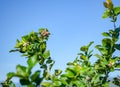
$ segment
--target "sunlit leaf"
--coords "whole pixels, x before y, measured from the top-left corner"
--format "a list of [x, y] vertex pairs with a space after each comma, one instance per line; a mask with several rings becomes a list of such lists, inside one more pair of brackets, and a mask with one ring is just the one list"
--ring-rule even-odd
[[42, 84], [42, 87], [50, 87], [50, 83], [48, 82], [42, 82], [41, 86]]
[[116, 15], [119, 15], [120, 13], [120, 7], [114, 7], [114, 11]]
[[14, 72], [10, 72], [7, 74], [7, 78], [9, 78], [9, 79], [13, 77], [14, 75], [15, 77], [15, 73]]
[[37, 55], [33, 55], [35, 56], [30, 57], [27, 62], [29, 67], [31, 68], [36, 65], [37, 61], [38, 63], [38, 59]]
[[17, 72], [17, 76], [18, 75], [25, 77], [26, 77], [27, 73], [27, 67], [19, 65], [17, 65], [16, 68]]
[[103, 15], [102, 18], [104, 18], [104, 19], [110, 16], [111, 14], [110, 10], [105, 10]]
[[110, 34], [106, 32], [103, 32], [102, 35], [108, 37], [110, 36]]
[[50, 56], [50, 51], [48, 50], [49, 51], [45, 51], [43, 54], [44, 59], [51, 57]]

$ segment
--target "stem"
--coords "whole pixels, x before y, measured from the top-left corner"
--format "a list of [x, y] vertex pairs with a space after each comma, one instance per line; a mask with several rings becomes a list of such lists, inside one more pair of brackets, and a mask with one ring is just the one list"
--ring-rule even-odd
[[108, 70], [106, 71], [105, 82], [106, 82], [108, 77], [109, 71]]
[[116, 19], [115, 18], [115, 14], [114, 10], [112, 10], [113, 12], [113, 17], [112, 18], [114, 22], [113, 21], [114, 31], [116, 28], [116, 23], [115, 25]]
[[116, 24], [117, 23], [113, 22], [114, 26], [114, 31], [116, 28]]

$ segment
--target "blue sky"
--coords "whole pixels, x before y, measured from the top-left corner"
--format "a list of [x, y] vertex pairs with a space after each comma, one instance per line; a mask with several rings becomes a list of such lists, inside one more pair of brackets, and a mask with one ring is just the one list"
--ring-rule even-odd
[[[4, 80], [6, 78], [6, 74], [10, 71], [15, 71], [15, 66], [18, 64], [26, 65], [26, 59], [21, 57], [19, 53], [9, 53], [9, 50], [13, 49], [16, 42], [16, 39], [20, 39], [20, 37], [27, 34], [32, 31], [38, 31], [38, 29], [44, 27], [44, 28], [48, 28], [51, 33], [50, 39], [49, 39], [47, 48], [50, 49], [51, 53], [51, 57], [56, 61], [54, 68], [55, 69], [60, 69], [64, 70], [68, 61], [73, 61], [75, 57], [76, 59], [77, 53], [78, 53], [81, 46], [86, 45], [91, 41], [95, 42], [93, 46], [97, 45], [95, 44], [100, 44], [100, 41], [103, 37], [101, 35], [102, 32], [107, 31], [113, 27], [113, 24], [109, 22], [109, 18], [105, 20], [101, 18], [104, 10], [103, 3], [104, 0], [53, 0], [0, 0], [0, 32], [0, 43], [1, 41], [0, 48], [0, 52], [1, 56], [0, 61], [0, 80]], [[114, 4], [118, 6], [120, 6], [120, 0], [113, 0]], [[120, 16], [117, 23], [120, 23]]]

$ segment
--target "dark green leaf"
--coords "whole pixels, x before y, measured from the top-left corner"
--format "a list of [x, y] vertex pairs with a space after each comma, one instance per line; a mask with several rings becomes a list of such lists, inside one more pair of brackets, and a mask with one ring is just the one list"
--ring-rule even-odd
[[21, 51], [19, 49], [14, 49], [16, 50], [11, 50], [8, 52], [12, 52]]
[[119, 33], [120, 32], [120, 28], [117, 28], [116, 27], [115, 32]]
[[52, 63], [54, 61], [51, 59], [49, 59], [45, 62], [48, 64]]
[[21, 86], [22, 85], [29, 85], [30, 83], [31, 82], [27, 79], [20, 79]]
[[118, 50], [120, 50], [120, 44], [115, 44], [115, 48]]
[[39, 80], [40, 72], [41, 71], [36, 71], [31, 77], [32, 81], [35, 82], [37, 81], [38, 78]]
[[80, 49], [81, 51], [86, 52], [88, 51], [88, 47], [86, 46], [82, 46]]
[[50, 64], [49, 69], [50, 71], [53, 66], [55, 62], [54, 60], [52, 64]]
[[62, 70], [55, 70], [55, 75], [57, 76], [61, 74], [62, 72]]
[[102, 41], [102, 45], [105, 47], [111, 47], [111, 39], [107, 38], [104, 38]]
[[120, 79], [116, 78], [115, 77], [113, 83], [118, 86], [120, 86]]
[[40, 67], [46, 70], [47, 69], [47, 65], [45, 64], [44, 64]]
[[49, 70], [44, 70], [43, 75], [43, 76], [47, 81], [50, 77], [50, 72], [47, 71]]

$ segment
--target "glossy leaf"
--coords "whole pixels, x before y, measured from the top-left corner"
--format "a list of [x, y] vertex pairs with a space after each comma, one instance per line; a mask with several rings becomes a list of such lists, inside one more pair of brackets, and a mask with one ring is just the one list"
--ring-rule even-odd
[[70, 70], [66, 70], [65, 76], [70, 77], [68, 78], [73, 78], [74, 77], [74, 73]]
[[19, 65], [16, 66], [17, 73], [15, 74], [25, 77], [27, 76], [27, 67]]
[[119, 15], [120, 13], [120, 7], [114, 7], [114, 11], [116, 15]]
[[35, 66], [38, 61], [38, 57], [39, 56], [35, 55], [31, 57], [30, 57], [27, 62], [29, 67], [31, 68]]
[[44, 59], [51, 57], [50, 56], [50, 51], [48, 50], [49, 51], [45, 51], [43, 54]]
[[111, 14], [110, 10], [105, 10], [103, 15], [102, 18], [104, 18], [104, 19], [110, 16]]

